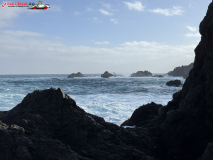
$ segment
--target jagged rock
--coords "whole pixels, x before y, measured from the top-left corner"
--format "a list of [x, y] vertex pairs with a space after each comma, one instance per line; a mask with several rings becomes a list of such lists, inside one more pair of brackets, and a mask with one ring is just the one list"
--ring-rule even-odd
[[78, 72], [79, 73], [74, 73], [70, 74], [67, 78], [82, 77], [85, 77], [82, 73]]
[[108, 78], [113, 76], [117, 76], [114, 74], [112, 74], [107, 71], [105, 71], [103, 75], [102, 73], [101, 76], [103, 78]]
[[137, 71], [139, 72], [133, 73], [132, 72], [131, 77], [151, 77], [152, 75], [152, 73], [148, 71]]
[[172, 80], [170, 81], [169, 81], [165, 84], [168, 86], [174, 86], [179, 87], [181, 85], [181, 81], [179, 80]]
[[[44, 159], [45, 154], [48, 160], [56, 156], [60, 160], [67, 159], [64, 157], [76, 157], [76, 159], [81, 159], [78, 157], [83, 157], [82, 160], [88, 158], [99, 160], [100, 159], [107, 160], [128, 159], [154, 160], [145, 149], [148, 144], [144, 138], [138, 139], [138, 135], [127, 131], [114, 124], [108, 123], [102, 118], [88, 113], [76, 105], [76, 102], [67, 95], [60, 89], [55, 89], [51, 88], [51, 89], [40, 91], [35, 91], [27, 95], [20, 104], [19, 104], [11, 110], [0, 114], [0, 120], [5, 123], [2, 128], [8, 129], [6, 127], [14, 124], [21, 127], [15, 127], [24, 132], [24, 138], [29, 139], [26, 145], [22, 144], [14, 146], [15, 139], [9, 139], [12, 135], [8, 136], [6, 130], [5, 136], [1, 136], [1, 128], [0, 132], [0, 150], [4, 152], [0, 156], [13, 156], [8, 160], [16, 160], [15, 155], [21, 159]], [[16, 153], [13, 153], [12, 150], [3, 148], [6, 144], [10, 146], [10, 145], [15, 147]], [[5, 143], [1, 140], [5, 137]], [[66, 158], [70, 160], [75, 158]]]
[[158, 114], [158, 109], [163, 106], [161, 105], [155, 104], [153, 101], [152, 103], [144, 105], [135, 110], [132, 115], [131, 118], [126, 121], [122, 124], [120, 125], [123, 126], [135, 126], [140, 127], [150, 123], [150, 120], [154, 120], [153, 119], [157, 118]]
[[168, 72], [168, 75], [176, 77], [182, 77], [186, 79], [188, 76], [190, 71], [193, 67], [194, 63], [191, 63], [191, 64], [184, 66], [182, 65], [181, 67], [177, 67], [173, 69], [175, 70]]

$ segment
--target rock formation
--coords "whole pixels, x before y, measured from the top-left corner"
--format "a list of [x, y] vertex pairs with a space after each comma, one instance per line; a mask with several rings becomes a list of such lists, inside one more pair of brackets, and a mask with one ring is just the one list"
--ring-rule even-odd
[[167, 86], [174, 86], [179, 87], [181, 85], [181, 81], [180, 80], [176, 80], [172, 81], [172, 80], [166, 83]]
[[177, 67], [172, 71], [168, 72], [168, 75], [176, 77], [183, 77], [185, 80], [188, 76], [190, 71], [193, 67], [194, 63], [192, 63], [190, 64], [185, 66]]
[[137, 71], [139, 72], [133, 73], [132, 72], [131, 77], [151, 77], [152, 75], [152, 73], [148, 71]]
[[153, 77], [163, 78], [164, 76], [165, 75], [160, 75], [157, 74], [152, 76]]
[[79, 73], [74, 73], [70, 74], [67, 78], [82, 77], [85, 77], [82, 73], [78, 72]]
[[[183, 86], [182, 90], [178, 92], [173, 95], [173, 99], [165, 106], [159, 108], [159, 118], [153, 122], [151, 121], [150, 127], [146, 129], [149, 130], [149, 134], [157, 135], [158, 139], [158, 144], [161, 144], [161, 153], [159, 156], [160, 159], [174, 159], [175, 156], [177, 160], [178, 159], [198, 159], [196, 158], [201, 157], [206, 147], [207, 149], [203, 156], [203, 160], [205, 159], [206, 155], [212, 155], [208, 153], [211, 149], [212, 144], [207, 144], [213, 142], [213, 82], [213, 14], [213, 2], [209, 5], [207, 13], [200, 25], [199, 31], [202, 36], [201, 40], [195, 50], [195, 58], [194, 65], [187, 78]], [[213, 160], [213, 157], [208, 158]]]
[[107, 71], [105, 71], [103, 75], [102, 73], [101, 76], [103, 78], [108, 78], [113, 76], [117, 76], [114, 74], [112, 74]]

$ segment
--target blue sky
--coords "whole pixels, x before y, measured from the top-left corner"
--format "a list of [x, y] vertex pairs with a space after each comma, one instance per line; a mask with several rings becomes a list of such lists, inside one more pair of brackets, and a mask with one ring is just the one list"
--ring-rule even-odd
[[[199, 25], [206, 13], [209, 4], [212, 0], [175, 0], [148, 0], [132, 0], [82, 0], [78, 1], [48, 0], [42, 3], [49, 4], [51, 8], [44, 10], [30, 10], [23, 8], [0, 7], [0, 74], [67, 74], [79, 71], [83, 73], [102, 73], [107, 70], [108, 71], [118, 73], [131, 73], [140, 70], [148, 70], [154, 73], [165, 73], [180, 65], [187, 65], [194, 61], [194, 49], [200, 41]], [[1, 1], [2, 4], [9, 1]], [[37, 3], [38, 1], [26, 1]], [[11, 1], [14, 2], [23, 2], [21, 1]]]

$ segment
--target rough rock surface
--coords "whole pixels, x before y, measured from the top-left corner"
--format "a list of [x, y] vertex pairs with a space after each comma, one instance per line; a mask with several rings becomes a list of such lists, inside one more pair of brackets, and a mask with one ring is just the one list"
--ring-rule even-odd
[[147, 128], [149, 134], [158, 133], [158, 139], [162, 149], [159, 158], [162, 159], [176, 159], [185, 160], [196, 159], [202, 156], [203, 153], [208, 144], [209, 143], [213, 142], [213, 82], [213, 13], [213, 3], [211, 3], [208, 8], [207, 13], [200, 25], [199, 31], [202, 36], [200, 42], [195, 50], [195, 58], [194, 65], [189, 74], [183, 86], [182, 90], [178, 92], [173, 95], [173, 99], [165, 106], [159, 108], [159, 118], [151, 122]]
[[82, 73], [78, 72], [79, 73], [74, 73], [70, 74], [67, 78], [82, 77], [85, 77]]
[[117, 76], [114, 74], [112, 74], [107, 71], [105, 71], [103, 75], [102, 73], [101, 76], [103, 78], [108, 78], [113, 76]]
[[0, 114], [0, 119], [2, 122], [0, 126], [0, 147], [2, 159], [8, 156], [8, 160], [21, 159], [44, 159], [45, 155], [49, 159], [55, 159], [52, 157], [58, 157], [58, 160], [70, 159], [88, 159], [86, 158], [101, 160], [133, 159], [150, 160], [154, 159], [149, 156], [150, 153], [147, 148], [149, 142], [146, 138], [140, 137], [135, 133], [130, 132], [114, 124], [105, 122], [103, 118], [88, 113], [76, 105], [76, 102], [67, 95], [60, 89], [54, 89], [50, 89], [41, 91], [35, 91], [27, 95], [20, 104], [19, 104], [11, 110]]
[[179, 87], [181, 85], [181, 81], [179, 80], [172, 80], [170, 81], [169, 81], [165, 84], [168, 86], [174, 86]]
[[132, 72], [131, 77], [151, 77], [152, 75], [152, 73], [148, 71], [137, 71], [139, 72], [133, 73]]
[[182, 77], [186, 79], [188, 76], [190, 71], [193, 67], [194, 63], [191, 63], [191, 64], [184, 66], [174, 68], [174, 70], [169, 72], [168, 71], [168, 75], [176, 77]]
[[122, 124], [120, 125], [123, 126], [132, 126], [141, 127], [145, 125], [150, 124], [150, 120], [156, 119], [158, 116], [158, 109], [163, 106], [162, 105], [156, 104], [153, 101], [152, 103], [144, 105], [135, 110], [132, 115], [131, 118], [126, 121]]

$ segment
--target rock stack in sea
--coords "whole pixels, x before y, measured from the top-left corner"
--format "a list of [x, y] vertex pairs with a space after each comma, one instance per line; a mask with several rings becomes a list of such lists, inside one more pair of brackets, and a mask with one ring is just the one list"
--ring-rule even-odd
[[78, 72], [79, 73], [74, 73], [70, 74], [67, 78], [71, 78], [80, 77], [85, 77], [82, 73]]
[[139, 71], [135, 73], [133, 73], [132, 72], [131, 77], [152, 77], [152, 73], [148, 71]]
[[175, 77], [183, 77], [185, 80], [188, 76], [190, 71], [193, 67], [194, 63], [191, 63], [191, 64], [184, 66], [174, 68], [174, 70], [169, 72], [168, 71], [168, 75]]
[[102, 78], [107, 78], [112, 77], [117, 75], [113, 74], [112, 74], [107, 71], [106, 71], [102, 74], [101, 75]]
[[181, 85], [181, 81], [179, 80], [172, 80], [170, 81], [169, 81], [165, 84], [168, 86], [174, 86], [179, 87]]

